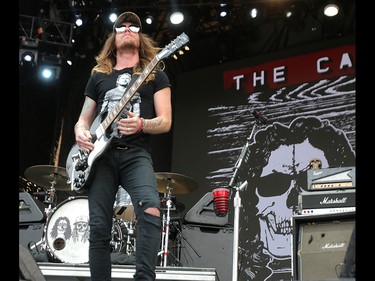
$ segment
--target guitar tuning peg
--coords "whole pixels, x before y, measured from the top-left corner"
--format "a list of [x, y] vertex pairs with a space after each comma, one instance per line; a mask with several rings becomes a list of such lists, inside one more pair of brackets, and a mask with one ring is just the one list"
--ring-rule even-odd
[[183, 48], [187, 51], [189, 51], [190, 50], [188, 46], [186, 46]]
[[175, 55], [171, 56], [176, 60], [179, 58]]
[[178, 51], [179, 55], [183, 55], [185, 53], [181, 50]]

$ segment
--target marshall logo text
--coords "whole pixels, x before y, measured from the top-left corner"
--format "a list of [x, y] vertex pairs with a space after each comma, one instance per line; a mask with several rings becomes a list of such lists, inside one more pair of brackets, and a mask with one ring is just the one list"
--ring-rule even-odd
[[324, 205], [337, 204], [345, 204], [347, 201], [347, 197], [340, 198], [342, 199], [336, 197], [336, 198], [332, 199], [334, 198], [324, 197], [324, 198], [321, 202], [320, 200], [320, 205]]

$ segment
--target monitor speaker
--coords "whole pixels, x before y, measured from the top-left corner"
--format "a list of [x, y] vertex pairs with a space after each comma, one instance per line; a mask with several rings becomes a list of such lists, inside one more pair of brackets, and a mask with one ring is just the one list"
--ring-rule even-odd
[[40, 222], [45, 221], [44, 211], [45, 207], [43, 203], [41, 201], [37, 200], [30, 195], [30, 194], [25, 192], [21, 192], [20, 194], [19, 192], [19, 222], [21, 223]]
[[325, 216], [303, 216], [294, 220], [294, 225], [293, 244], [295, 250], [293, 254], [293, 271], [294, 279], [303, 281], [312, 280], [339, 280], [341, 273], [345, 267], [345, 260], [348, 251], [350, 251], [349, 247], [353, 247], [352, 236], [355, 226], [355, 221], [354, 216], [344, 214], [340, 214]]
[[182, 234], [183, 238], [181, 244], [181, 256], [180, 260], [183, 266], [190, 267], [196, 267], [215, 268], [218, 276], [218, 280], [232, 280], [233, 248], [233, 227], [218, 227], [203, 225], [184, 224], [182, 227]]
[[228, 213], [223, 216], [217, 216], [215, 212], [214, 203], [212, 192], [208, 192], [185, 214], [185, 221], [189, 223], [196, 224], [200, 224], [218, 226], [225, 226], [228, 222]]

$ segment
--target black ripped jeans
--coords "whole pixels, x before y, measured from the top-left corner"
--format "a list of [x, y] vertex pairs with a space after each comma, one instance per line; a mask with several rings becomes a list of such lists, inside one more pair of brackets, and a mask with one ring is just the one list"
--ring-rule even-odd
[[88, 192], [90, 228], [89, 262], [91, 277], [92, 281], [111, 281], [111, 258], [110, 260], [111, 247], [110, 243], [112, 238], [111, 233], [114, 213], [113, 209], [115, 198], [119, 185], [120, 185], [130, 194], [137, 220], [136, 249], [135, 257], [136, 271], [134, 276], [134, 280], [154, 281], [156, 276], [155, 269], [161, 240], [162, 222], [161, 216], [157, 217], [144, 212], [144, 210], [150, 207], [157, 207], [160, 211], [160, 200], [152, 160], [150, 155], [146, 150], [139, 148], [110, 148], [94, 161], [90, 174], [92, 181], [89, 186]]

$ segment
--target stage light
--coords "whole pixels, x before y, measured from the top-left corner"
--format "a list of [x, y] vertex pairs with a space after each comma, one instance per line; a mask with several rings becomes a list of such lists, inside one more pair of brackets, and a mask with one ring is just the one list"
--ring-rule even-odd
[[60, 55], [58, 54], [44, 54], [40, 56], [38, 70], [40, 80], [51, 81], [59, 79], [61, 70], [62, 63], [62, 59]]
[[337, 5], [333, 3], [331, 3], [327, 4], [324, 8], [324, 15], [329, 16], [327, 17], [332, 17], [337, 15], [339, 13], [339, 9], [338, 5]]
[[227, 16], [227, 11], [224, 11], [224, 10], [220, 12], [220, 17], [223, 18]]
[[31, 52], [27, 51], [23, 53], [22, 56], [23, 60], [28, 62], [32, 62], [30, 61], [34, 60], [34, 54]]
[[153, 23], [154, 19], [151, 15], [148, 15], [145, 20], [146, 23], [150, 25]]
[[78, 17], [77, 16], [75, 23], [78, 27], [82, 26], [83, 25], [83, 21], [82, 18]]
[[181, 24], [184, 20], [184, 15], [180, 12], [173, 12], [170, 16], [170, 22], [175, 25]]
[[45, 81], [51, 81], [59, 79], [61, 70], [61, 68], [60, 66], [52, 65], [40, 65], [39, 68], [39, 78]]
[[220, 4], [219, 15], [219, 16], [221, 19], [226, 18], [229, 14], [229, 10], [226, 4]]
[[293, 4], [285, 10], [285, 17], [288, 18], [296, 18], [300, 16], [300, 9], [295, 5]]
[[259, 10], [257, 8], [253, 8], [249, 11], [251, 12], [249, 13], [251, 18], [253, 18], [253, 19], [257, 17], [259, 13]]
[[27, 64], [34, 66], [37, 64], [38, 56], [38, 43], [30, 40], [22, 40], [21, 42], [21, 46], [19, 50], [19, 62], [21, 66]]
[[108, 15], [108, 18], [112, 24], [113, 23], [117, 20], [118, 15], [115, 13], [110, 13], [109, 17]]
[[32, 65], [36, 65], [37, 63], [37, 54], [38, 54], [37, 50], [34, 50], [20, 49], [20, 65], [28, 64]]
[[291, 30], [297, 31], [301, 31], [305, 28], [304, 21], [304, 16], [305, 18], [304, 10], [303, 6], [295, 4], [293, 4], [286, 10], [285, 15], [287, 24]]

